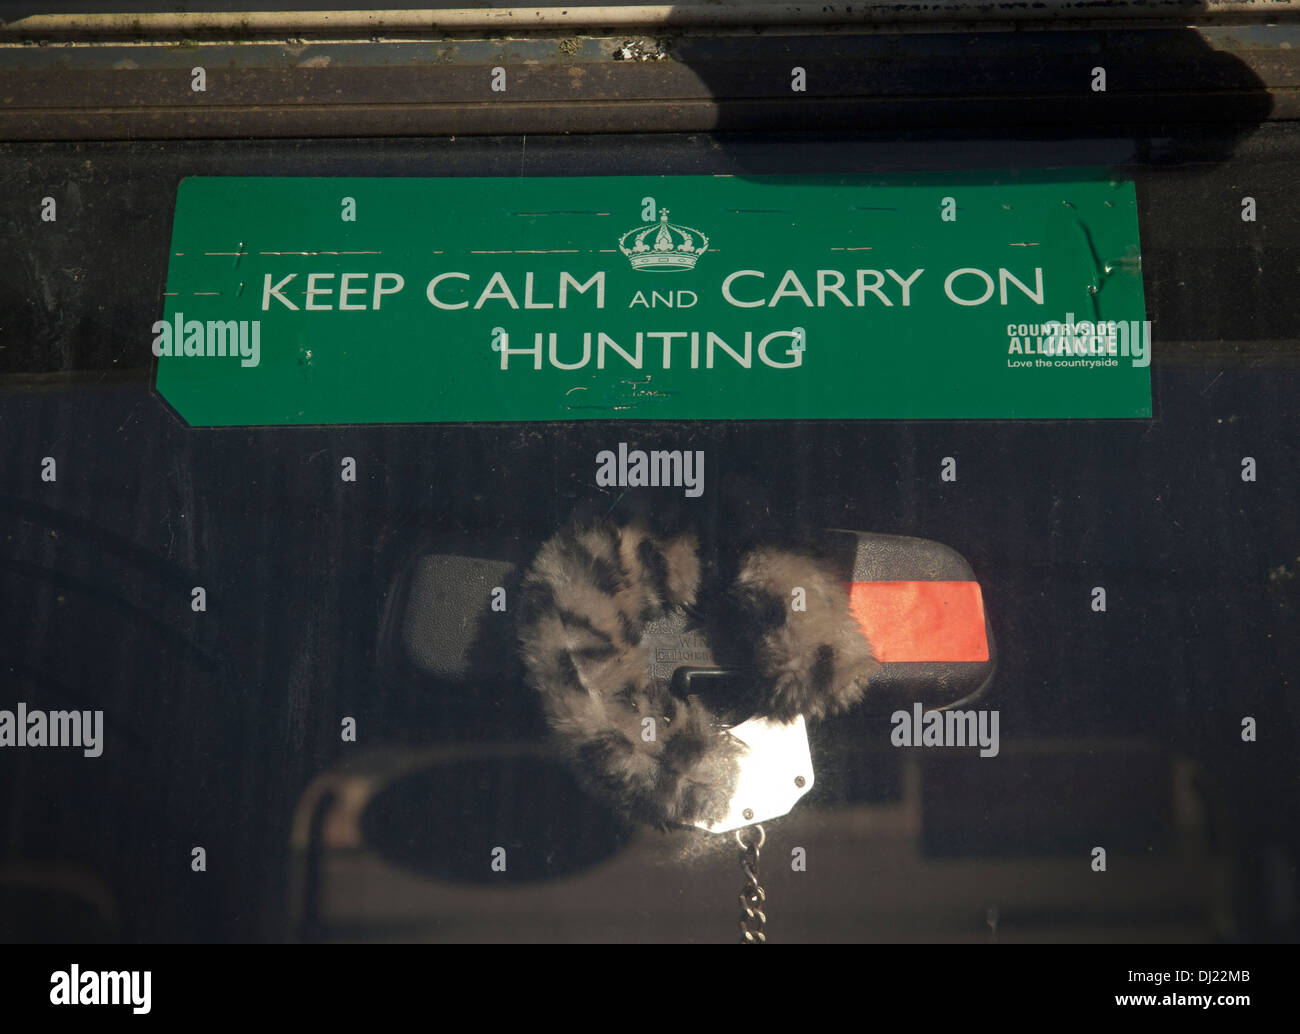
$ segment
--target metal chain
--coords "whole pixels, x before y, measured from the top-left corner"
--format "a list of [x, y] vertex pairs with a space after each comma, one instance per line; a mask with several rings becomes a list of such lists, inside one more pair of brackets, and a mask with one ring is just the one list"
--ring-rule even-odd
[[[742, 913], [740, 920], [741, 943], [752, 944], [766, 944], [764, 931], [766, 918], [763, 908], [766, 898], [765, 892], [758, 882], [759, 862], [759, 850], [765, 842], [765, 832], [761, 823], [751, 827], [742, 827], [736, 831], [736, 838], [740, 848], [740, 865], [747, 879], [739, 896]], [[750, 828], [757, 831], [757, 841], [747, 842], [745, 834]]]

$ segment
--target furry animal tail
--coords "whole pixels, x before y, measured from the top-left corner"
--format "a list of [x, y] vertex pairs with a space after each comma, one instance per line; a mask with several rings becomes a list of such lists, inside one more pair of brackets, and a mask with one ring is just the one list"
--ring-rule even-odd
[[605, 519], [567, 527], [545, 544], [521, 586], [521, 646], [532, 684], [541, 696], [548, 720], [590, 787], [632, 815], [661, 826], [716, 821], [725, 816], [735, 788], [742, 745], [717, 725], [711, 712], [696, 698], [678, 699], [653, 681], [641, 639], [644, 626], [672, 609], [693, 604], [699, 591], [700, 569], [697, 540], [689, 533], [659, 540], [640, 524], [620, 528]]
[[738, 634], [748, 641], [763, 679], [763, 713], [787, 723], [800, 714], [813, 720], [844, 712], [862, 698], [870, 680], [881, 666], [850, 610], [849, 594], [842, 580], [822, 562], [804, 554], [766, 547], [754, 549], [745, 556], [731, 591]]

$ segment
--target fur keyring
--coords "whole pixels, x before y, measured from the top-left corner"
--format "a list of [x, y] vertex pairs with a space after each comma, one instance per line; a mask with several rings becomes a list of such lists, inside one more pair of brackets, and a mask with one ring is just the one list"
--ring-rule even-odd
[[[621, 525], [605, 518], [570, 523], [543, 545], [521, 585], [520, 640], [528, 681], [539, 693], [550, 726], [587, 787], [629, 815], [662, 827], [715, 822], [725, 815], [734, 792], [744, 745], [727, 732], [727, 723], [697, 696], [677, 697], [652, 676], [649, 652], [642, 644], [644, 626], [676, 609], [725, 611], [724, 625], [758, 686], [758, 714], [789, 722], [800, 714], [812, 720], [843, 711], [859, 700], [880, 663], [850, 612], [847, 585], [826, 563], [803, 553], [764, 545], [732, 558], [702, 558], [696, 533], [655, 534], [640, 520]], [[794, 589], [802, 590], [801, 607], [791, 606]]]

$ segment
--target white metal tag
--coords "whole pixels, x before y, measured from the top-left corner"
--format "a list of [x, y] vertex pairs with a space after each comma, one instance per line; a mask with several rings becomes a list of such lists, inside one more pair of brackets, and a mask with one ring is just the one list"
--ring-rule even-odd
[[697, 823], [697, 827], [716, 833], [726, 832], [787, 814], [798, 800], [813, 787], [814, 777], [804, 718], [798, 715], [793, 722], [786, 724], [766, 718], [751, 719], [730, 729], [730, 733], [746, 744], [749, 750], [740, 760], [740, 771], [736, 791], [731, 801], [728, 815], [713, 825]]

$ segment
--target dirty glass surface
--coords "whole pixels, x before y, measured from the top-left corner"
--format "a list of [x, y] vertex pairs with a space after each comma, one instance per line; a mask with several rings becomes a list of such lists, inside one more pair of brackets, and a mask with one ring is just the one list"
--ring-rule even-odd
[[[731, 940], [735, 921], [736, 846], [695, 831], [663, 832], [632, 822], [585, 792], [547, 749], [544, 723], [505, 630], [483, 630], [450, 664], [411, 646], [441, 607], [483, 608], [458, 596], [494, 586], [584, 504], [616, 505], [619, 493], [596, 486], [597, 454], [630, 440], [705, 453], [710, 481], [697, 511], [718, 530], [845, 528], [942, 542], [970, 562], [998, 645], [997, 674], [980, 705], [1000, 712], [999, 756], [893, 746], [890, 711], [864, 706], [809, 730], [817, 784], [787, 817], [767, 824], [769, 924], [785, 941], [1252, 940], [1294, 937], [1285, 876], [1296, 846], [1287, 685], [1296, 657], [1294, 418], [1295, 130], [1272, 124], [1231, 142], [1211, 136], [1032, 139], [956, 134], [897, 137], [589, 137], [512, 139], [168, 142], [5, 145], [0, 160], [6, 197], [63, 196], [57, 230], [11, 215], [0, 394], [7, 453], [2, 491], [5, 705], [103, 711], [102, 752], [5, 751], [5, 935], [10, 940]], [[649, 161], [662, 173], [754, 175], [1106, 164], [1136, 183], [1146, 300], [1154, 331], [1151, 419], [473, 423], [444, 425], [188, 428], [156, 392], [147, 332], [161, 310], [177, 186], [184, 176], [361, 176], [616, 175], [643, 171]], [[1238, 199], [1243, 181], [1268, 209], [1266, 242], [1243, 240]], [[463, 559], [428, 600], [415, 591], [429, 557]], [[196, 845], [223, 861], [200, 885], [186, 862]], [[1110, 853], [1112, 880], [1100, 891], [1088, 859], [1098, 845]], [[1249, 717], [1277, 732], [1243, 741]]]

